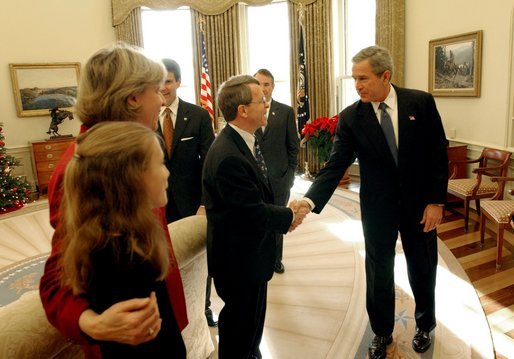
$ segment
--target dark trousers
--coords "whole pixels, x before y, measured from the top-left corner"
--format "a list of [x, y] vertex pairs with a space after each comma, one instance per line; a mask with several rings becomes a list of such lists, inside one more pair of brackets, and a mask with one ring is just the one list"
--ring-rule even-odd
[[205, 311], [206, 311], [210, 308], [211, 304], [211, 299], [210, 301], [211, 296], [212, 278], [212, 277], [208, 275], [207, 277], [206, 286], [206, 292], [205, 307]]
[[257, 282], [249, 283], [245, 281], [226, 280], [213, 277], [217, 292], [225, 304], [219, 315], [218, 327], [219, 341], [218, 349], [219, 359], [237, 359], [262, 358], [259, 348], [263, 333], [266, 310], [267, 288], [267, 282]]
[[[363, 218], [366, 255], [365, 263], [366, 271], [366, 283], [367, 287], [366, 298], [367, 310], [373, 332], [377, 335], [388, 336], [393, 332], [394, 326], [395, 291], [394, 274], [395, 247], [398, 234], [398, 227], [384, 224], [378, 224], [373, 221], [367, 221]], [[407, 264], [407, 269], [409, 281], [414, 297], [416, 305], [415, 310], [415, 318], [417, 326], [422, 330], [429, 331], [436, 327], [435, 310], [435, 292], [437, 261], [437, 235], [435, 230], [427, 233], [422, 232], [422, 225], [412, 222], [400, 221], [399, 228], [404, 252]]]
[[[276, 262], [277, 264], [282, 262], [283, 254], [283, 234], [281, 233], [276, 233]], [[286, 206], [288, 203], [290, 196], [290, 192], [287, 192], [286, 194], [278, 196], [275, 199], [274, 204], [279, 205]]]

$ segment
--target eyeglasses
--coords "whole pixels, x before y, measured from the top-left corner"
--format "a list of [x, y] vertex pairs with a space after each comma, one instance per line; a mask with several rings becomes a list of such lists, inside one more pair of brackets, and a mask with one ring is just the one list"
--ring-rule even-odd
[[259, 101], [252, 101], [248, 103], [261, 104], [265, 104], [266, 102], [265, 98], [264, 97]]

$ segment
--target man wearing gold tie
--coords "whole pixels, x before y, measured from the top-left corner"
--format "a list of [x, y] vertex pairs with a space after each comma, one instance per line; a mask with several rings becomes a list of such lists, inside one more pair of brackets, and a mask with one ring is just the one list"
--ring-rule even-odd
[[[177, 96], [177, 91], [181, 83], [181, 72], [179, 64], [171, 59], [163, 59], [162, 61], [168, 72], [166, 80], [161, 90], [164, 100], [164, 105], [161, 110], [158, 130], [164, 140], [164, 153], [166, 165], [170, 173], [168, 180], [168, 203], [166, 209], [166, 215], [168, 223], [196, 214], [201, 208], [201, 200], [202, 194], [201, 177], [204, 160], [208, 150], [214, 140], [214, 131], [208, 111], [199, 106], [184, 101]], [[217, 325], [210, 309], [210, 277], [207, 285], [206, 316], [209, 326]]]
[[178, 63], [171, 59], [163, 59], [162, 61], [168, 72], [167, 78], [161, 90], [165, 102], [159, 118], [159, 130], [165, 141], [165, 160], [170, 173], [168, 191], [168, 202], [166, 213], [168, 223], [189, 216], [196, 214], [200, 206], [201, 198], [201, 173], [205, 156], [214, 138], [214, 133], [211, 120], [207, 111], [201, 107], [184, 101], [177, 96], [177, 91], [181, 83], [181, 72]]

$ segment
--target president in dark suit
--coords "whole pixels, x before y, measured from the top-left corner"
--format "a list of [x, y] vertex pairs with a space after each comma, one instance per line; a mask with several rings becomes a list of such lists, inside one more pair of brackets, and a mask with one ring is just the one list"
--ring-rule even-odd
[[220, 313], [218, 325], [220, 359], [235, 359], [262, 358], [259, 347], [262, 336], [266, 311], [267, 283], [272, 278], [276, 255], [275, 233], [286, 233], [292, 224], [294, 216], [290, 208], [274, 204], [273, 194], [266, 174], [266, 165], [254, 136], [255, 131], [266, 123], [266, 103], [258, 81], [249, 75], [233, 76], [220, 86], [218, 94], [218, 105], [227, 123], [210, 148], [205, 162], [202, 180], [208, 224], [207, 236], [208, 273], [213, 277], [217, 292], [225, 304]]
[[333, 150], [326, 166], [322, 169], [305, 195], [306, 200], [298, 202], [304, 205], [309, 201], [314, 212], [319, 213], [330, 198], [344, 172], [357, 155], [361, 178], [360, 196], [366, 255], [365, 263], [367, 282], [367, 309], [371, 326], [375, 336], [369, 348], [369, 358], [386, 358], [386, 345], [392, 342], [395, 296], [394, 273], [395, 244], [400, 233], [407, 264], [408, 276], [416, 304], [415, 317], [417, 328], [412, 342], [413, 350], [424, 353], [431, 345], [430, 331], [436, 326], [435, 311], [435, 290], [437, 259], [437, 242], [436, 225], [440, 223], [446, 197], [448, 174], [448, 165], [445, 133], [433, 97], [425, 92], [397, 87], [390, 84], [393, 67], [391, 57], [386, 49], [377, 46], [373, 46], [362, 50], [353, 57], [352, 74], [360, 100], [340, 112]]
[[[276, 101], [272, 97], [273, 91], [275, 86], [273, 74], [268, 69], [260, 69], [253, 75], [259, 82], [266, 101], [269, 105], [267, 112], [267, 122], [266, 126], [261, 126], [255, 133], [260, 145], [268, 170], [268, 176], [274, 195], [274, 203], [278, 205], [285, 205], [289, 202], [290, 190], [294, 183], [294, 175], [298, 162], [297, 157], [299, 149], [299, 140], [297, 126], [293, 108], [289, 106]], [[277, 234], [277, 257], [274, 270], [277, 273], [283, 273], [285, 269], [282, 262], [283, 252], [283, 234]]]

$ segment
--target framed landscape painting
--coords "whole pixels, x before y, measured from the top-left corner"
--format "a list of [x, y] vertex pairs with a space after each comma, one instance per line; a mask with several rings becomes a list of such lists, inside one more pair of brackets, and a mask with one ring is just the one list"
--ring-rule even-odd
[[64, 110], [72, 111], [76, 99], [78, 82], [80, 70], [80, 63], [76, 62], [69, 63], [42, 63], [20, 64], [9, 64], [16, 108], [18, 117], [42, 116], [50, 114], [50, 110], [57, 107]]
[[482, 48], [482, 30], [454, 36], [432, 40], [429, 43], [429, 92], [436, 96], [473, 97], [480, 97], [480, 91], [481, 64]]

